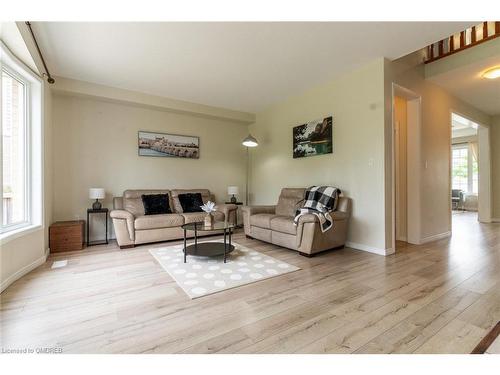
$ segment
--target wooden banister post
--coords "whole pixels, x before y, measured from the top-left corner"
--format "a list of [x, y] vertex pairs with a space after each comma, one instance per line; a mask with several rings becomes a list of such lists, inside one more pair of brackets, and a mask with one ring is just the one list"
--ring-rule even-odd
[[476, 28], [477, 27], [473, 26], [471, 32], [471, 44], [475, 43], [476, 41]]
[[488, 24], [487, 22], [483, 22], [483, 39], [486, 39], [488, 36]]
[[465, 45], [465, 33], [466, 32], [462, 31], [460, 33], [460, 47], [458, 48], [463, 48]]
[[444, 41], [442, 40], [440, 40], [438, 46], [438, 56], [442, 56], [444, 53]]

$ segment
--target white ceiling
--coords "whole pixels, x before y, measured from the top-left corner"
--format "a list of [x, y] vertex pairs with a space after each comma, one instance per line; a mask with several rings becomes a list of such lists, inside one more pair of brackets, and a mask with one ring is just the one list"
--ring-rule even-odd
[[[445, 89], [449, 92], [488, 115], [500, 115], [500, 78], [494, 79], [486, 79], [482, 77], [482, 73], [491, 67], [500, 66], [500, 48], [495, 56], [490, 56], [486, 58], [481, 58], [476, 61], [472, 60], [444, 72], [428, 77], [432, 81]], [[483, 45], [479, 45], [470, 49], [479, 49]]]
[[38, 70], [32, 57], [15, 22], [0, 22], [0, 40], [2, 40], [8, 48], [15, 56], [26, 64], [29, 68], [38, 73]]
[[391, 23], [385, 22], [267, 23], [82, 23], [39, 22], [33, 24], [52, 75], [80, 80], [198, 103], [243, 111], [256, 112], [275, 102], [302, 91], [379, 57], [394, 59], [405, 55], [469, 26], [471, 22], [433, 22], [417, 23], [403, 22]]

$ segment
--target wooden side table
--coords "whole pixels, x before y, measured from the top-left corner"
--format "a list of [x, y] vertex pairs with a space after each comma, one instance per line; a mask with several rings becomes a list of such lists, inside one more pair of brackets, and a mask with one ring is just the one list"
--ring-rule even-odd
[[[87, 209], [87, 246], [90, 246], [102, 244], [108, 244], [108, 214], [109, 210], [106, 208], [102, 208], [100, 209]], [[99, 240], [90, 242], [90, 215], [93, 214], [105, 214], [105, 239], [103, 240]]]
[[85, 237], [84, 233], [85, 221], [81, 220], [77, 220], [75, 221], [61, 221], [53, 223], [49, 228], [49, 244], [50, 252], [61, 252], [82, 250], [85, 242]]
[[[235, 216], [235, 227], [237, 228], [241, 228], [242, 226], [243, 225], [238, 225], [238, 206], [237, 208]], [[234, 202], [236, 203], [230, 202], [225, 202], [225, 204], [233, 204], [237, 205], [237, 206], [243, 205], [243, 202]]]

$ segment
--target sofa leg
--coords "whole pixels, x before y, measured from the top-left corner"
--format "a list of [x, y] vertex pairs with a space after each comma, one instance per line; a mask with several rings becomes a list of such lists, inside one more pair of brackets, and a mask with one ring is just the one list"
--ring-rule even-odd
[[245, 235], [247, 239], [254, 239], [254, 238], [248, 235]]
[[315, 255], [313, 254], [306, 253], [302, 252], [299, 252], [300, 255], [308, 258], [311, 258]]
[[119, 249], [126, 249], [133, 248], [136, 246], [133, 244], [129, 245], [118, 246], [121, 248]]

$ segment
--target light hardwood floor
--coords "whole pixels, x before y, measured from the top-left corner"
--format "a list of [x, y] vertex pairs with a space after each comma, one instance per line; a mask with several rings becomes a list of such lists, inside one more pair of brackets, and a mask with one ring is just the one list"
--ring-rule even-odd
[[[346, 248], [308, 259], [291, 251], [255, 240], [246, 239], [242, 232], [234, 235], [234, 241], [300, 267], [299, 271], [197, 299], [191, 301], [146, 250], [166, 244], [148, 245], [120, 251], [115, 244], [90, 248], [84, 251], [51, 256], [47, 263], [16, 282], [1, 294], [1, 344], [3, 348], [61, 347], [64, 353], [469, 353], [500, 318], [500, 224], [478, 224], [473, 213], [454, 214], [453, 238], [418, 246], [400, 244], [396, 255], [385, 257]], [[68, 266], [51, 270], [52, 261], [68, 259]]]

